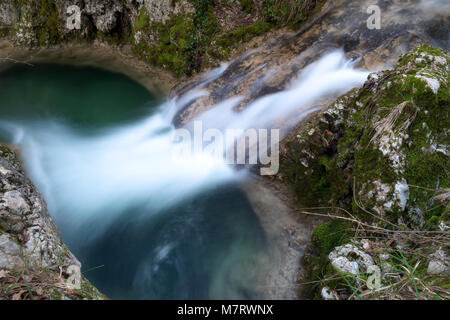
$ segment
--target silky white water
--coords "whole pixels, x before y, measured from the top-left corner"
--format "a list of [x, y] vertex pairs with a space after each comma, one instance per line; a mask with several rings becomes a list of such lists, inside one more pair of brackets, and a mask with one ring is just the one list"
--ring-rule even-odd
[[[150, 111], [145, 119], [83, 132], [78, 128], [51, 116], [38, 119], [17, 120], [12, 117], [0, 120], [0, 128], [12, 143], [20, 147], [28, 174], [46, 199], [49, 209], [75, 253], [93, 261], [92, 254], [83, 254], [91, 250], [114, 252], [112, 245], [142, 252], [136, 262], [133, 258], [115, 257], [110, 263], [133, 263], [132, 282], [124, 280], [129, 288], [125, 297], [158, 298], [235, 298], [250, 297], [238, 290], [251, 270], [255, 271], [255, 260], [245, 262], [239, 272], [230, 272], [237, 266], [244, 252], [232, 250], [216, 257], [204, 271], [198, 291], [182, 287], [192, 285], [182, 273], [185, 266], [203, 260], [196, 252], [182, 258], [184, 245], [190, 241], [201, 247], [204, 243], [202, 225], [216, 224], [206, 221], [212, 213], [220, 215], [233, 197], [223, 187], [232, 184], [245, 183], [246, 171], [236, 169], [221, 159], [202, 151], [178, 156], [174, 152], [174, 136], [176, 129], [173, 125], [173, 117], [193, 99], [208, 94], [202, 87], [222, 74], [228, 66], [224, 65], [205, 76], [203, 83], [181, 96], [165, 102]], [[320, 98], [345, 92], [362, 84], [367, 77], [367, 72], [355, 70], [353, 65], [340, 50], [328, 54], [303, 70], [297, 79], [284, 91], [264, 96], [250, 103], [239, 113], [234, 109], [246, 97], [235, 97], [213, 106], [195, 120], [202, 121], [204, 128], [219, 129], [280, 128], [286, 131], [319, 107], [315, 104]], [[255, 250], [263, 240], [260, 236], [245, 240], [236, 238], [235, 234], [249, 232], [236, 226], [236, 233], [224, 237], [221, 241], [233, 243], [248, 241], [254, 243], [245, 250]], [[110, 289], [110, 296], [120, 297], [121, 290], [119, 286]], [[205, 251], [207, 255], [215, 251], [212, 243]], [[174, 287], [173, 291], [162, 289], [170, 282]], [[205, 204], [199, 202], [202, 197], [212, 200]], [[166, 276], [171, 279], [165, 284], [159, 282]], [[110, 277], [121, 268], [111, 272], [103, 272]], [[120, 232], [129, 227], [127, 237]], [[227, 228], [233, 228], [233, 221], [228, 221]], [[215, 192], [223, 193], [216, 196], [207, 196]], [[114, 282], [114, 277], [101, 280]], [[210, 239], [214, 239], [214, 232], [210, 233]], [[191, 123], [185, 128], [192, 130]], [[133, 239], [138, 242], [133, 248]], [[251, 287], [251, 283], [246, 283], [245, 287]], [[170, 271], [161, 273], [164, 268]], [[237, 211], [231, 207], [227, 210]]]

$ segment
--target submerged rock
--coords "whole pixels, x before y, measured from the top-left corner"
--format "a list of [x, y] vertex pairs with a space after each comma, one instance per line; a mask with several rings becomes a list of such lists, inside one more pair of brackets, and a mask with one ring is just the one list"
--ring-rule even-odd
[[0, 279], [0, 298], [11, 298], [24, 283], [9, 287], [3, 285], [19, 282], [21, 278], [26, 279], [34, 295], [44, 298], [79, 299], [102, 299], [103, 297], [81, 274], [77, 275], [81, 283], [79, 288], [73, 286], [66, 280], [73, 274], [69, 271], [69, 267], [79, 269], [82, 265], [63, 243], [48, 211], [44, 200], [35, 187], [26, 176], [14, 152], [7, 145], [0, 145], [0, 271], [2, 275]]

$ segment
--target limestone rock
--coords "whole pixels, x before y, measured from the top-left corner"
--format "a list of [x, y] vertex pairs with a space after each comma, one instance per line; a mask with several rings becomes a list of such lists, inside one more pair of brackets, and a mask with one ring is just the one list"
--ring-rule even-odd
[[[362, 206], [377, 215], [396, 223], [398, 217], [415, 228], [421, 228], [427, 224], [424, 213], [433, 208], [433, 193], [417, 189], [423, 187], [433, 190], [440, 187], [445, 191], [448, 186], [448, 180], [440, 164], [448, 162], [448, 127], [449, 123], [448, 102], [448, 85], [450, 77], [449, 54], [445, 51], [424, 45], [402, 56], [394, 69], [370, 74], [363, 88], [347, 93], [295, 133], [281, 150], [287, 150], [281, 164], [282, 172], [295, 187], [300, 201], [306, 206], [329, 205], [341, 206], [350, 204], [351, 195], [355, 195]], [[436, 220], [433, 224], [436, 229], [440, 222]]]
[[94, 22], [97, 29], [104, 33], [108, 33], [116, 26], [117, 20], [117, 14], [124, 10], [123, 2], [116, 0], [108, 0], [106, 1], [85, 1], [85, 7], [84, 12], [94, 18]]
[[20, 247], [9, 235], [5, 233], [6, 234], [0, 234], [0, 268], [11, 268], [11, 267], [23, 265], [23, 261], [20, 256]]
[[362, 250], [358, 248], [355, 244], [347, 244], [342, 246], [337, 247], [329, 254], [329, 258], [333, 266], [340, 271], [346, 273], [350, 273], [356, 275], [366, 271], [369, 266], [374, 265], [374, 262], [371, 256]]
[[12, 23], [12, 17], [10, 3], [6, 2], [1, 2], [0, 5], [0, 28], [10, 26]]
[[333, 300], [334, 298], [334, 296], [331, 291], [328, 287], [323, 287], [321, 290], [321, 295], [323, 299], [328, 300]]
[[433, 275], [450, 275], [450, 259], [448, 255], [442, 249], [437, 251], [429, 256], [429, 262], [427, 270], [427, 273]]
[[145, 0], [144, 3], [150, 18], [152, 22], [164, 22], [173, 14], [177, 15], [180, 14], [185, 14], [194, 12], [194, 8], [188, 1], [184, 0], [176, 1], [174, 6], [173, 3], [175, 2], [171, 0]]
[[[448, 206], [450, 182], [446, 168], [450, 155], [448, 149], [450, 118], [449, 108], [450, 56], [447, 51], [420, 44], [416, 49], [403, 55], [393, 69], [372, 73], [362, 88], [350, 91], [313, 117], [289, 137], [282, 148], [283, 156], [281, 164], [283, 178], [292, 183], [299, 201], [304, 207], [319, 208], [332, 215], [354, 217], [366, 225], [387, 229], [404, 230], [447, 231], [449, 224]], [[315, 228], [312, 246], [304, 258], [307, 269], [305, 282], [336, 276], [336, 270], [355, 275], [365, 271], [374, 262], [381, 269], [383, 280], [390, 278], [390, 273], [398, 272], [394, 266], [399, 262], [389, 258], [393, 252], [400, 251], [416, 262], [431, 250], [427, 245], [421, 248], [422, 252], [416, 256], [409, 251], [409, 244], [394, 232], [364, 245], [348, 242], [356, 236], [349, 226], [349, 222], [336, 219]], [[428, 258], [428, 273], [445, 277], [449, 272], [449, 260], [440, 249]], [[322, 286], [312, 284], [313, 297], [322, 297]], [[340, 286], [336, 292], [352, 295]], [[437, 244], [431, 244], [434, 252]], [[357, 236], [367, 236], [358, 232]], [[377, 251], [383, 253], [378, 258]]]

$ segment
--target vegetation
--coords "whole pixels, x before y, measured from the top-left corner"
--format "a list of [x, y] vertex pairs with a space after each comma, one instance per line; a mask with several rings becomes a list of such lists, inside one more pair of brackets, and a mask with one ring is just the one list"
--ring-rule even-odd
[[60, 300], [66, 298], [73, 300], [97, 300], [106, 298], [93, 286], [87, 282], [82, 282], [79, 289], [72, 288], [66, 283], [64, 275], [58, 273], [52, 270], [39, 267], [28, 266], [12, 269], [0, 269], [0, 295], [1, 299], [14, 300]]
[[[344, 216], [328, 216], [334, 220], [318, 227], [314, 230], [313, 245], [303, 259], [303, 264], [307, 266], [307, 273], [302, 284], [306, 287], [305, 294], [311, 298], [322, 299], [321, 290], [326, 287], [335, 299], [385, 299], [389, 300], [420, 299], [450, 299], [450, 282], [447, 274], [429, 274], [426, 269], [429, 261], [427, 257], [439, 250], [442, 243], [448, 248], [449, 240], [448, 233], [442, 232], [428, 233], [410, 229], [404, 225], [398, 225], [392, 228], [384, 228], [369, 225], [357, 219], [343, 222]], [[333, 247], [351, 243], [361, 248], [364, 243], [364, 252], [371, 256], [375, 266], [379, 266], [381, 273], [381, 282], [378, 288], [369, 288], [369, 273], [367, 269], [355, 274], [337, 269], [330, 263], [329, 254], [334, 248]], [[331, 233], [316, 234], [320, 229], [330, 231]]]
[[[19, 22], [16, 26], [15, 33], [21, 35], [24, 42], [29, 45], [34, 45], [45, 46], [55, 44], [62, 40], [60, 30], [61, 26], [61, 22], [59, 18], [58, 9], [56, 5], [53, 1], [47, 0], [30, 1], [28, 0], [13, 0], [14, 6], [21, 9], [18, 12], [18, 18]], [[31, 36], [27, 36], [28, 33]]]
[[[173, 0], [171, 4], [173, 11], [168, 18], [161, 21], [152, 18], [144, 5], [132, 8], [132, 4], [125, 4], [121, 12], [115, 12], [114, 25], [109, 32], [101, 32], [93, 23], [94, 16], [83, 20], [82, 30], [64, 31], [65, 21], [58, 7], [58, 3], [48, 0], [11, 0], [14, 6], [21, 9], [16, 11], [18, 22], [10, 34], [10, 28], [0, 28], [0, 36], [10, 35], [21, 44], [29, 46], [49, 46], [64, 42], [79, 41], [89, 41], [97, 39], [117, 45], [132, 45], [134, 52], [142, 59], [170, 71], [178, 77], [191, 75], [228, 58], [231, 52], [241, 44], [276, 28], [287, 27], [298, 29], [319, 9], [324, 1], [316, 0], [242, 0], [234, 2], [223, 0], [185, 0], [193, 7], [190, 13], [178, 13], [175, 9], [179, 1]], [[231, 28], [218, 18], [218, 13], [225, 10], [233, 22]], [[240, 11], [234, 10], [237, 3]], [[82, 17], [86, 17], [85, 11]]]
[[[68, 266], [76, 262], [69, 250], [61, 241], [52, 222], [43, 219], [51, 219], [44, 214], [28, 211], [23, 212], [19, 220], [16, 216], [11, 219], [11, 208], [7, 205], [2, 207], [3, 213], [0, 222], [0, 233], [2, 245], [0, 249], [1, 264], [0, 269], [0, 300], [19, 300], [66, 299], [105, 299], [105, 297], [80, 274], [80, 288], [75, 288], [68, 283], [69, 275]], [[24, 189], [28, 190], [29, 198], [35, 195], [30, 182], [25, 180], [21, 163], [16, 154], [9, 146], [0, 143], [0, 155], [1, 169], [6, 164], [8, 174], [2, 173], [0, 181], [0, 202], [6, 202], [4, 194], [16, 189], [23, 193]], [[30, 244], [30, 227], [34, 222], [39, 228], [39, 241]], [[20, 228], [15, 230], [12, 226]]]
[[254, 23], [236, 30], [234, 30], [224, 35], [218, 40], [217, 44], [224, 48], [228, 48], [236, 43], [248, 41], [254, 37], [261, 35], [271, 29], [271, 25], [269, 23], [262, 21], [258, 21]]

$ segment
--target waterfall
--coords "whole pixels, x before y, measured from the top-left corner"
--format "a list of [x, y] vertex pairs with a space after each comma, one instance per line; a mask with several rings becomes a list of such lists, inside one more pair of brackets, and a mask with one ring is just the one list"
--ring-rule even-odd
[[[145, 119], [119, 127], [99, 130], [91, 134], [81, 134], [69, 126], [53, 119], [19, 122], [4, 119], [0, 123], [0, 129], [10, 133], [12, 142], [20, 146], [26, 168], [33, 181], [43, 194], [56, 221], [66, 229], [79, 230], [84, 239], [77, 239], [85, 246], [100, 237], [126, 213], [126, 220], [137, 222], [159, 217], [187, 199], [227, 183], [245, 180], [246, 170], [236, 170], [221, 158], [200, 150], [188, 155], [177, 155], [174, 151], [174, 136], [178, 129], [192, 130], [192, 124], [188, 123], [182, 128], [174, 128], [173, 121], [175, 115], [192, 101], [209, 93], [202, 88], [225, 72], [229, 65], [223, 65], [205, 76], [197, 86], [186, 93], [164, 102]], [[229, 129], [270, 128], [289, 129], [309, 114], [318, 109], [316, 104], [319, 99], [328, 96], [341, 94], [362, 84], [369, 73], [354, 69], [354, 62], [347, 59], [342, 50], [336, 50], [324, 56], [304, 69], [285, 91], [267, 95], [249, 103], [240, 111], [235, 110], [236, 106], [246, 100], [244, 96], [235, 97], [221, 102], [199, 115], [196, 120], [201, 121], [205, 129], [225, 130]], [[159, 265], [184, 240], [166, 239], [142, 262], [136, 272], [147, 281], [153, 277]], [[90, 225], [92, 232], [82, 232], [85, 225]], [[77, 237], [78, 230], [71, 235]], [[135, 287], [143, 286], [141, 281]]]

